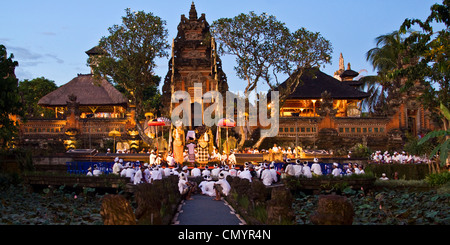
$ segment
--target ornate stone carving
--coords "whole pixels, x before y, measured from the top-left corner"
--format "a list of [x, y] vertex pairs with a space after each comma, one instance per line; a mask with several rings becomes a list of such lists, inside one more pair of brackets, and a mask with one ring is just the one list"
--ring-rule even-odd
[[336, 116], [337, 111], [338, 110], [333, 108], [333, 100], [331, 97], [331, 93], [327, 92], [329, 91], [325, 91], [321, 94], [322, 100], [321, 105], [317, 112], [317, 114], [323, 117], [327, 116], [334, 117]]

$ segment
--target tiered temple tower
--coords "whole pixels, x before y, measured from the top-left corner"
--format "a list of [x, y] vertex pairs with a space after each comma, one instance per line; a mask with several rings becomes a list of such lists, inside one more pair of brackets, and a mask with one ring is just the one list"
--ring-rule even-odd
[[[209, 25], [203, 13], [198, 19], [196, 8], [193, 2], [187, 19], [183, 13], [178, 28], [178, 33], [172, 44], [172, 56], [169, 62], [169, 70], [165, 78], [162, 90], [163, 96], [162, 100], [163, 104], [163, 114], [170, 116], [173, 109], [177, 104], [170, 104], [171, 95], [176, 91], [185, 91], [189, 93], [191, 97], [191, 109], [197, 106], [202, 108], [202, 113], [209, 104], [203, 104], [200, 98], [194, 99], [194, 94], [203, 94], [209, 91], [219, 91], [224, 96], [228, 88], [227, 79], [225, 74], [222, 70], [221, 61], [217, 54], [216, 43], [210, 33]], [[195, 87], [195, 83], [201, 83], [201, 89], [199, 86]], [[198, 117], [201, 115], [193, 115], [193, 117]]]

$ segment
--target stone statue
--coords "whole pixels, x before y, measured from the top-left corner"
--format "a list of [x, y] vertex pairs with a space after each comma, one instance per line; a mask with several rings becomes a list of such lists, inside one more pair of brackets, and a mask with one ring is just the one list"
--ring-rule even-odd
[[185, 143], [185, 134], [183, 129], [181, 125], [175, 128], [172, 133], [173, 141], [173, 152], [174, 156], [173, 156], [176, 162], [181, 164], [184, 161], [183, 154]]
[[331, 93], [327, 92], [329, 91], [325, 91], [321, 94], [322, 100], [321, 105], [317, 112], [317, 114], [323, 117], [327, 116], [327, 115], [334, 118], [338, 110], [333, 108], [333, 100], [331, 97]]

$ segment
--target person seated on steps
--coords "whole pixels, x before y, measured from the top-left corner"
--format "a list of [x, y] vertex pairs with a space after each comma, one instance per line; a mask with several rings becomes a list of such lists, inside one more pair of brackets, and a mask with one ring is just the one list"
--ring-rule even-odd
[[196, 190], [196, 185], [193, 183], [188, 181], [186, 173], [182, 172], [179, 175], [179, 180], [178, 185], [179, 191], [182, 197], [182, 199], [187, 200], [193, 200], [193, 198], [191, 198], [191, 194]]

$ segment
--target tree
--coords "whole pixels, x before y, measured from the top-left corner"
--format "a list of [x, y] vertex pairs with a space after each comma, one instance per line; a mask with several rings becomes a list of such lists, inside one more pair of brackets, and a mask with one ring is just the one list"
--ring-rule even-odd
[[[425, 21], [417, 19], [405, 19], [399, 30], [402, 33], [406, 33], [414, 27], [418, 26], [420, 30], [411, 33], [405, 40], [412, 55], [419, 57], [417, 64], [406, 68], [397, 70], [391, 76], [405, 76], [408, 78], [407, 87], [413, 86], [416, 81], [420, 81], [426, 89], [420, 99], [425, 108], [439, 115], [439, 108], [442, 103], [448, 109], [450, 106], [450, 62], [449, 58], [450, 50], [450, 0], [444, 0], [442, 4], [435, 4], [430, 7], [431, 13]], [[442, 122], [445, 129], [448, 129], [450, 125], [446, 123], [445, 118], [441, 115]], [[441, 28], [436, 31], [440, 26]]]
[[[449, 164], [450, 138], [450, 129], [446, 128], [443, 130], [438, 130], [432, 131], [430, 132], [419, 141], [419, 145], [423, 144], [433, 138], [442, 138], [441, 143], [440, 143], [434, 148], [430, 154], [431, 157], [435, 156], [439, 151], [439, 161], [441, 166], [444, 166], [445, 164]], [[450, 113], [449, 109], [442, 104], [440, 106], [440, 111], [442, 115], [445, 119], [443, 120], [446, 120], [447, 124], [450, 122]]]
[[399, 76], [394, 78], [388, 75], [393, 71], [403, 68], [411, 64], [405, 60], [407, 49], [404, 39], [406, 38], [398, 31], [394, 31], [384, 35], [379, 36], [375, 39], [376, 43], [376, 47], [369, 50], [366, 54], [366, 60], [372, 64], [373, 68], [377, 70], [378, 75], [364, 77], [360, 80], [371, 96], [363, 102], [363, 106], [367, 107], [370, 113], [374, 113], [380, 115], [384, 115], [392, 113], [392, 105], [397, 106], [400, 104], [399, 97], [400, 90], [403, 85], [403, 77]]
[[136, 107], [136, 112], [135, 116], [136, 126], [140, 136], [148, 144], [152, 141], [145, 133], [138, 120], [144, 112], [143, 98], [145, 91], [148, 87], [157, 87], [159, 84], [159, 80], [154, 78], [155, 59], [169, 56], [166, 50], [170, 47], [167, 41], [168, 32], [165, 27], [166, 22], [159, 17], [152, 14], [141, 11], [137, 12], [131, 12], [130, 9], [126, 9], [126, 16], [122, 17], [122, 24], [113, 26], [108, 29], [110, 35], [106, 37], [102, 37], [99, 43], [99, 47], [105, 51], [106, 55], [95, 57], [98, 66], [94, 68], [94, 74], [103, 76], [124, 88], [126, 95]]
[[[329, 62], [332, 50], [331, 44], [318, 33], [314, 33], [302, 28], [292, 33], [288, 29], [285, 24], [277, 20], [275, 16], [263, 12], [260, 16], [251, 11], [249, 14], [241, 14], [233, 18], [222, 18], [214, 21], [211, 27], [213, 35], [219, 43], [219, 53], [234, 55], [236, 58], [236, 63], [235, 69], [239, 78], [247, 82], [244, 92], [245, 99], [248, 99], [249, 94], [257, 88], [258, 84], [265, 83], [273, 90], [279, 87], [278, 75], [285, 74], [290, 77], [287, 82], [288, 86], [284, 89], [280, 91], [280, 104], [282, 104], [287, 96], [301, 83], [300, 78], [305, 68], [319, 66]], [[243, 126], [241, 126], [241, 140], [238, 147], [243, 147], [245, 136]], [[260, 137], [259, 141], [255, 145], [257, 148], [264, 138]]]
[[15, 75], [15, 67], [18, 66], [18, 62], [13, 60], [14, 56], [12, 54], [8, 57], [5, 45], [0, 45], [0, 147], [5, 150], [16, 135], [18, 130], [18, 126], [11, 116], [23, 116], [22, 106], [18, 90], [18, 80]]
[[[450, 138], [450, 113], [448, 109], [450, 106], [450, 62], [449, 58], [450, 50], [450, 0], [443, 0], [443, 4], [435, 4], [430, 7], [431, 13], [425, 21], [417, 19], [405, 19], [400, 28], [400, 32], [405, 33], [409, 31], [415, 26], [419, 26], [421, 30], [411, 33], [405, 40], [411, 52], [410, 53], [419, 57], [417, 64], [393, 72], [392, 76], [398, 76], [402, 75], [408, 78], [406, 87], [413, 86], [416, 81], [420, 81], [426, 89], [420, 98], [425, 108], [433, 112], [440, 112], [440, 118], [443, 130], [436, 130], [427, 134], [419, 143], [423, 143], [431, 138], [442, 137], [442, 141], [431, 153], [432, 156], [439, 152], [441, 166], [445, 163], [449, 164]], [[442, 25], [433, 25], [435, 24], [443, 24], [443, 28], [436, 30], [436, 27], [441, 27]]]
[[[162, 78], [156, 75], [151, 79], [154, 79], [154, 84], [156, 85], [151, 84], [150, 86], [143, 88], [142, 89], [142, 93], [143, 95], [141, 99], [142, 111], [146, 112], [150, 112], [154, 114], [155, 115], [161, 115], [161, 109], [162, 105], [161, 100], [161, 95], [159, 90], [158, 89], [159, 84]], [[119, 85], [115, 85], [115, 88], [122, 93], [126, 94], [126, 90], [121, 86]]]
[[20, 81], [18, 88], [24, 112], [24, 118], [33, 118], [42, 117], [47, 118], [54, 117], [54, 111], [37, 105], [39, 99], [58, 88], [54, 81], [43, 78], [45, 77], [35, 78], [36, 79]]

